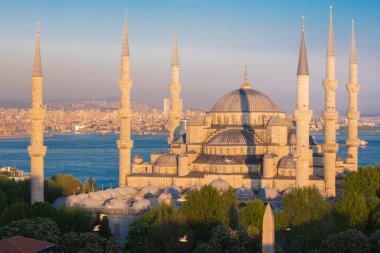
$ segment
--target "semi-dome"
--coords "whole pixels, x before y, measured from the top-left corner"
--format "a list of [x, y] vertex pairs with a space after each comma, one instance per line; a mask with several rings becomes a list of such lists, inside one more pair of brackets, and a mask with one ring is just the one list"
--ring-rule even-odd
[[208, 145], [240, 145], [238, 146], [254, 145], [255, 143], [253, 136], [251, 134], [244, 130], [238, 129], [228, 129], [218, 134], [211, 139], [207, 144]]
[[242, 89], [235, 90], [227, 94], [217, 101], [215, 105], [211, 109], [212, 112], [280, 112], [278, 106], [268, 97], [264, 94], [258, 91], [251, 89], [246, 89], [240, 88]]
[[278, 117], [275, 117], [271, 118], [268, 122], [268, 126], [289, 126], [289, 122], [286, 119]]
[[162, 167], [177, 167], [177, 156], [179, 155], [172, 153], [168, 153], [161, 156], [156, 160], [155, 165], [155, 166]]
[[253, 199], [254, 197], [254, 193], [252, 189], [243, 186], [239, 188], [234, 192], [239, 200], [247, 201]]
[[290, 168], [295, 169], [296, 167], [296, 163], [295, 159], [293, 155], [287, 155], [280, 159], [280, 160], [278, 164], [278, 168]]
[[216, 189], [220, 191], [224, 191], [228, 190], [230, 186], [229, 183], [224, 180], [219, 178], [220, 179], [217, 179], [211, 182], [210, 185]]

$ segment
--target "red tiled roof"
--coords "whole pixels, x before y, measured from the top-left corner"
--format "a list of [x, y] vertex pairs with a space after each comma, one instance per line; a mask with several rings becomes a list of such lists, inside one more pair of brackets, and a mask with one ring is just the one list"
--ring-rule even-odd
[[46, 250], [52, 249], [56, 246], [53, 244], [48, 242], [31, 239], [26, 237], [18, 236], [14, 236], [3, 240], [0, 240], [0, 252], [3, 253], [37, 253], [42, 252]]

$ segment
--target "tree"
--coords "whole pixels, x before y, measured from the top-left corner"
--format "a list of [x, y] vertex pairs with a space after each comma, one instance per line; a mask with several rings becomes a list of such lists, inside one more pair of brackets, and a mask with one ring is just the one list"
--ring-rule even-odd
[[380, 253], [380, 229], [376, 230], [370, 235], [370, 242], [371, 248], [371, 252], [376, 253]]
[[249, 226], [253, 226], [259, 229], [260, 231], [262, 228], [262, 223], [263, 217], [265, 210], [265, 206], [263, 202], [258, 199], [248, 203], [248, 205], [242, 209], [242, 220], [245, 225]]
[[82, 184], [80, 180], [72, 175], [68, 174], [56, 174], [48, 180], [48, 185], [55, 185], [59, 187], [63, 190], [64, 195], [67, 196], [74, 194], [79, 193], [82, 188]]
[[50, 180], [45, 180], [44, 183], [44, 193], [45, 201], [49, 201], [47, 202], [52, 203], [58, 198], [64, 196], [64, 192], [61, 186], [60, 186], [56, 183]]
[[0, 228], [0, 238], [3, 239], [18, 235], [38, 240], [47, 241], [52, 243], [57, 244], [60, 233], [60, 231], [56, 223], [50, 219], [46, 218], [37, 217], [37, 218], [28, 219], [24, 219], [12, 222], [7, 225]]
[[357, 192], [347, 192], [343, 198], [334, 206], [333, 210], [333, 214], [335, 218], [336, 223], [336, 227], [340, 232], [349, 228], [364, 229], [367, 224], [369, 216], [369, 209], [368, 209], [365, 196]]
[[91, 230], [94, 222], [94, 218], [93, 218], [91, 213], [82, 209], [78, 208], [72, 208], [64, 207], [57, 210], [57, 216], [56, 221], [62, 232], [63, 233], [67, 233], [72, 231], [77, 232], [87, 232]]
[[140, 253], [144, 252], [144, 247], [146, 244], [149, 231], [149, 224], [145, 221], [143, 219], [139, 218], [131, 223], [129, 226], [129, 231], [127, 235], [125, 248], [126, 252], [136, 253]]
[[2, 191], [4, 190], [0, 190], [0, 214], [6, 209], [7, 205], [7, 198], [4, 192]]
[[0, 217], [0, 225], [5, 225], [13, 221], [29, 218], [30, 214], [30, 207], [27, 203], [23, 202], [16, 202], [5, 208], [3, 212]]
[[328, 204], [324, 200], [318, 189], [315, 187], [304, 187], [302, 188], [294, 188], [291, 192], [284, 196], [282, 203], [283, 207], [283, 211], [287, 218], [291, 226], [295, 226], [313, 221], [322, 220], [324, 216], [328, 215], [330, 209]]
[[92, 177], [88, 177], [90, 178], [86, 178], [86, 179], [83, 186], [83, 192], [86, 193], [90, 192], [94, 192], [96, 188], [96, 180]]
[[182, 205], [181, 211], [187, 222], [195, 231], [194, 235], [197, 239], [208, 240], [212, 228], [218, 225], [223, 224], [228, 225], [233, 223], [231, 210], [234, 210], [237, 202], [236, 196], [231, 196], [231, 191], [226, 193], [221, 193], [211, 186], [205, 186], [198, 190], [194, 190], [190, 191], [187, 197], [187, 201]]
[[119, 242], [111, 238], [109, 240], [94, 233], [79, 233], [71, 232], [63, 234], [59, 241], [58, 252], [66, 253], [70, 252], [85, 253], [117, 253], [122, 251], [120, 247]]
[[375, 166], [370, 166], [363, 168], [359, 168], [358, 172], [349, 172], [346, 176], [343, 182], [343, 186], [346, 192], [357, 192], [362, 194], [367, 197], [371, 196], [375, 196], [379, 193], [380, 189], [380, 165], [373, 165]]
[[338, 253], [342, 252], [347, 253], [371, 253], [370, 246], [370, 241], [368, 237], [364, 235], [361, 231], [351, 229], [346, 231], [335, 234], [323, 241], [321, 248], [321, 252], [330, 253]]
[[31, 207], [31, 217], [42, 217], [49, 218], [53, 220], [56, 220], [57, 218], [57, 210], [48, 203], [46, 202], [36, 202], [38, 203], [34, 203]]

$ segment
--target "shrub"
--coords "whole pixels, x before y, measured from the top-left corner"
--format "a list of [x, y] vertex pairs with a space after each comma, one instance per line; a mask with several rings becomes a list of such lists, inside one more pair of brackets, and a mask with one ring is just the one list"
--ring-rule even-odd
[[346, 231], [335, 234], [323, 241], [321, 248], [321, 252], [330, 253], [336, 253], [340, 252], [349, 253], [371, 253], [370, 246], [370, 239], [361, 232], [356, 230], [351, 229]]
[[68, 174], [56, 174], [48, 180], [48, 186], [49, 184], [51, 188], [53, 184], [54, 185], [55, 185], [62, 189], [65, 196], [68, 196], [74, 194], [79, 193], [82, 188], [82, 184], [80, 180], [72, 175]]
[[67, 233], [72, 231], [75, 232], [89, 232], [92, 228], [92, 226], [94, 222], [94, 220], [91, 213], [79, 208], [74, 208], [64, 207], [57, 210], [57, 216], [56, 221], [62, 232], [63, 233]]
[[60, 231], [56, 223], [50, 219], [38, 217], [39, 218], [26, 219], [14, 221], [7, 225], [0, 228], [0, 238], [3, 239], [17, 235], [26, 237], [38, 240], [47, 241], [52, 243], [57, 244], [60, 233]]
[[149, 224], [145, 221], [142, 219], [137, 219], [131, 223], [129, 227], [129, 231], [127, 235], [125, 248], [127, 252], [140, 253], [144, 252], [144, 247], [146, 244], [149, 231]]
[[5, 208], [3, 212], [0, 217], [0, 223], [1, 225], [5, 225], [13, 221], [29, 218], [30, 216], [30, 207], [27, 203], [23, 202], [16, 202]]

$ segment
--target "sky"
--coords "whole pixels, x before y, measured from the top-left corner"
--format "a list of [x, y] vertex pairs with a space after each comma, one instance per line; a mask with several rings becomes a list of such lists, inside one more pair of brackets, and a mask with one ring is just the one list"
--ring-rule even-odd
[[240, 88], [243, 79], [244, 65], [248, 65], [249, 77], [252, 88], [261, 91], [274, 100], [283, 111], [290, 113], [296, 106], [296, 74], [301, 32], [301, 16], [305, 15], [305, 31], [310, 74], [310, 103], [315, 114], [320, 114], [324, 107], [324, 92], [322, 81], [325, 77], [325, 68], [329, 15], [329, 5], [333, 7], [337, 78], [339, 82], [337, 92], [337, 109], [342, 116], [346, 113], [348, 105], [348, 94], [346, 88], [348, 81], [349, 52], [351, 33], [351, 19], [355, 18], [356, 39], [358, 54], [359, 109], [363, 115], [380, 115], [379, 101], [380, 87], [380, 0], [341, 0], [337, 1], [287, 0], [255, 1], [233, 0], [141, 0], [137, 1], [73, 0], [36, 0], [30, 1], [0, 0], [0, 100], [19, 99], [30, 99], [32, 67], [35, 44], [35, 25], [38, 20], [41, 26], [41, 47], [44, 78], [44, 99], [95, 99], [119, 96], [118, 82], [120, 75], [120, 62], [124, 9], [128, 8], [129, 39], [131, 58], [131, 75], [134, 83], [132, 89], [132, 100], [150, 104], [162, 104], [163, 98], [169, 97], [170, 65], [173, 40], [173, 25], [177, 26], [182, 91], [181, 95], [186, 106], [208, 109], [221, 97], [228, 92]]

